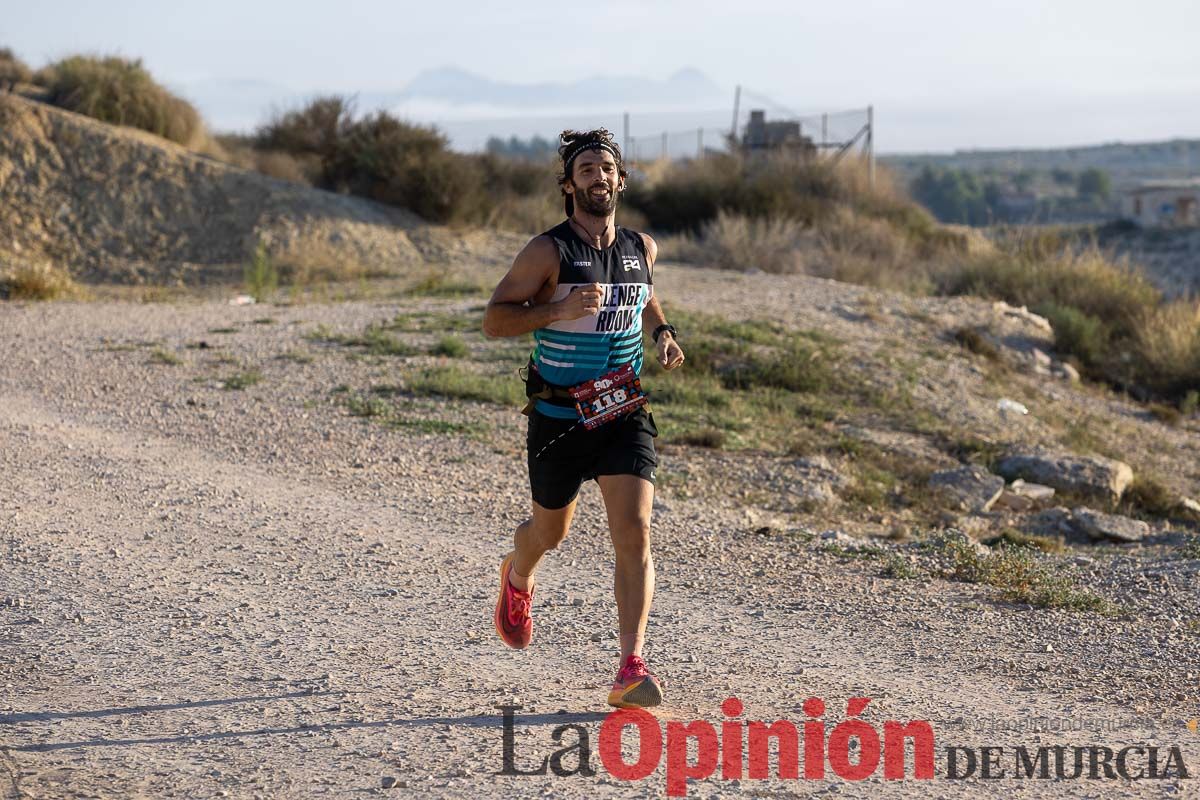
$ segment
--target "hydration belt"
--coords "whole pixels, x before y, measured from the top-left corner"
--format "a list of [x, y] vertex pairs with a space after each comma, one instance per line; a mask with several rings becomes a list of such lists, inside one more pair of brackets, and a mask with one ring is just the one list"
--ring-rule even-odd
[[[535, 408], [537, 400], [541, 400], [555, 406], [573, 409], [580, 415], [579, 421], [589, 430], [643, 405], [649, 411], [646, 394], [629, 365], [623, 366], [615, 372], [594, 381], [587, 381], [575, 387], [563, 387], [546, 382], [537, 370], [531, 357], [528, 364], [518, 372], [525, 383], [528, 401], [521, 413], [528, 417]], [[620, 380], [630, 381], [630, 393], [618, 395], [626, 409], [619, 406], [614, 407], [612, 400], [607, 398], [591, 400], [596, 406], [584, 408], [581, 403], [594, 397], [609, 386], [618, 376]]]
[[537, 370], [531, 357], [528, 364], [518, 371], [525, 384], [528, 401], [521, 413], [528, 417], [534, 409], [537, 401], [541, 400], [552, 405], [575, 409], [576, 402], [568, 387], [562, 387], [546, 382]]

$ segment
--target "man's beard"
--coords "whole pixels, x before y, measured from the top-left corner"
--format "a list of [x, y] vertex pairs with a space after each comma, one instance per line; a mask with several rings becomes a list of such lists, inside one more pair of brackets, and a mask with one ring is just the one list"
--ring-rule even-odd
[[585, 213], [595, 217], [607, 217], [615, 212], [618, 202], [618, 193], [606, 184], [605, 188], [609, 189], [608, 199], [601, 199], [592, 196], [590, 186], [586, 191], [582, 191], [577, 188], [574, 194], [574, 201], [577, 208]]

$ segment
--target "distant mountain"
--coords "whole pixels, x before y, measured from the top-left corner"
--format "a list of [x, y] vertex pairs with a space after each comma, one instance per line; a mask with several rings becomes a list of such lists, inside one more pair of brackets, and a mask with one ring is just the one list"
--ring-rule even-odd
[[535, 110], [571, 108], [618, 109], [656, 107], [695, 108], [699, 106], [729, 103], [728, 93], [695, 68], [682, 69], [663, 81], [635, 76], [596, 76], [573, 82], [545, 82], [525, 84], [496, 81], [461, 69], [449, 67], [422, 72], [402, 90], [401, 103], [440, 103], [465, 106], [486, 106], [516, 110]]

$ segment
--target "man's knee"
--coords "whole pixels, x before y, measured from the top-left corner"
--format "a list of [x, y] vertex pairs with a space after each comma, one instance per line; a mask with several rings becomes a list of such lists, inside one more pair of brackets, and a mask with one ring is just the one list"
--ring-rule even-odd
[[544, 550], [552, 550], [557, 548], [567, 536], [569, 529], [569, 525], [552, 524], [542, 523], [539, 525], [535, 525], [535, 534], [538, 542]]
[[643, 561], [649, 558], [650, 550], [650, 519], [638, 516], [634, 516], [615, 523], [612, 532], [614, 547], [617, 557], [623, 559], [634, 559]]

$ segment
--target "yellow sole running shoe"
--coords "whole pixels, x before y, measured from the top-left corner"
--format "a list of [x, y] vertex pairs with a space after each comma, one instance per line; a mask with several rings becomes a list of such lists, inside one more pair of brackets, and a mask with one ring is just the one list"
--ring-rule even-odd
[[509, 647], [515, 649], [522, 649], [528, 646], [531, 640], [532, 630], [531, 608], [533, 595], [533, 590], [523, 591], [516, 589], [509, 580], [509, 576], [515, 555], [515, 551], [504, 558], [500, 568], [500, 582], [499, 593], [494, 612], [494, 623], [496, 631], [503, 642]]
[[618, 674], [607, 699], [608, 705], [620, 708], [644, 708], [658, 706], [663, 702], [662, 688], [659, 679], [649, 672], [644, 661], [638, 655], [630, 655]]

